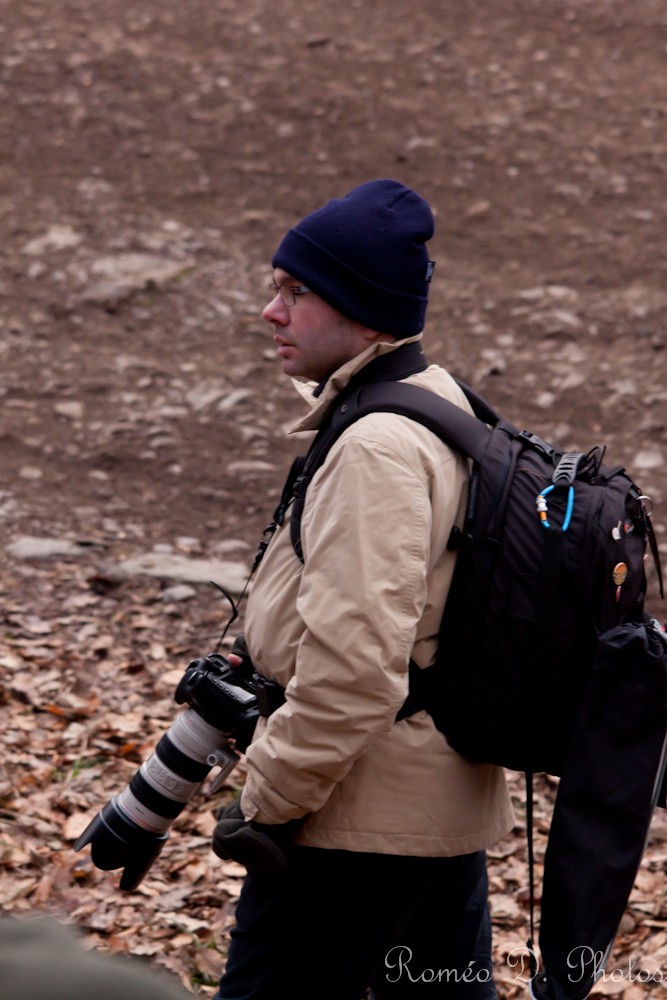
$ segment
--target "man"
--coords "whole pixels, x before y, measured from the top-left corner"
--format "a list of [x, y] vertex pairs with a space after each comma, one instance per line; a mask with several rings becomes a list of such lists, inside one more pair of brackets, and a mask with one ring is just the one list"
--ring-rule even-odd
[[[502, 771], [455, 755], [424, 711], [395, 720], [408, 694], [409, 659], [425, 668], [432, 660], [455, 557], [446, 547], [452, 526], [462, 519], [467, 490], [468, 464], [420, 424], [397, 414], [373, 414], [358, 420], [337, 440], [307, 491], [301, 526], [303, 562], [298, 559], [289, 533], [290, 508], [271, 539], [248, 601], [244, 636], [255, 670], [284, 688], [285, 702], [260, 723], [247, 754], [247, 778], [239, 802], [222, 810], [212, 843], [218, 855], [245, 863], [248, 872], [238, 904], [226, 971], [220, 982], [219, 1000], [257, 1000], [285, 995], [294, 1000], [359, 1000], [369, 989], [376, 1000], [410, 994], [412, 984], [437, 981], [446, 996], [484, 1000], [497, 996], [491, 978], [491, 939], [484, 849], [511, 830], [512, 813]], [[431, 209], [419, 195], [394, 180], [369, 181], [310, 214], [285, 236], [273, 257], [273, 297], [262, 314], [273, 329], [276, 351], [286, 375], [315, 383], [311, 411], [293, 430], [318, 429], [349, 388], [392, 372], [468, 408], [462, 392], [444, 369], [426, 364], [420, 345], [432, 267], [425, 246], [434, 233]]]

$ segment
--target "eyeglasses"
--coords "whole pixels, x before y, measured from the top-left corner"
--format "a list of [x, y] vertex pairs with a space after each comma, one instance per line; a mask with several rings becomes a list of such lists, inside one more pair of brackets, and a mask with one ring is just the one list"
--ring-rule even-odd
[[282, 302], [287, 308], [291, 308], [296, 305], [298, 297], [312, 291], [304, 285], [293, 285], [289, 284], [279, 285], [272, 281], [269, 286], [274, 295], [279, 295]]

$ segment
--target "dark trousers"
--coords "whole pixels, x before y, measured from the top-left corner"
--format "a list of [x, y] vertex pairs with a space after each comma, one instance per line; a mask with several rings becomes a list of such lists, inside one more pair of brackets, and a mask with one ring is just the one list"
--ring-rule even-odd
[[275, 1000], [283, 996], [296, 1000], [361, 1000], [368, 995], [376, 1000], [406, 997], [426, 984], [441, 997], [469, 1000], [497, 1000], [491, 972], [491, 928], [488, 908], [486, 860], [484, 852], [450, 858], [419, 858], [296, 847], [291, 850], [287, 869], [278, 873], [248, 873], [238, 902], [226, 969], [214, 1000]]

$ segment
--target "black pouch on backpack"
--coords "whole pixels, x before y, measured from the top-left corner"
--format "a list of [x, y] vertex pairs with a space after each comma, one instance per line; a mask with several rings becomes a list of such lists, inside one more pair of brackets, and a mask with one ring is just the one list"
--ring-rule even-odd
[[667, 756], [667, 638], [656, 621], [621, 625], [602, 635], [557, 794], [545, 858], [539, 941], [544, 969], [531, 982], [532, 995], [540, 1000], [583, 1000], [602, 975], [639, 868], [654, 809], [659, 803]]

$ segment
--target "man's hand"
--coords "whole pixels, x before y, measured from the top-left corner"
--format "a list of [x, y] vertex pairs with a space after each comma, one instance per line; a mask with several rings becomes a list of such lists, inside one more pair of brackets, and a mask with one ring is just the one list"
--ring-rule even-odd
[[233, 860], [243, 865], [249, 870], [269, 871], [283, 869], [286, 864], [286, 850], [292, 841], [300, 821], [296, 820], [282, 824], [268, 825], [246, 820], [238, 800], [222, 809], [217, 814], [218, 821], [212, 835], [212, 849], [222, 860]]

